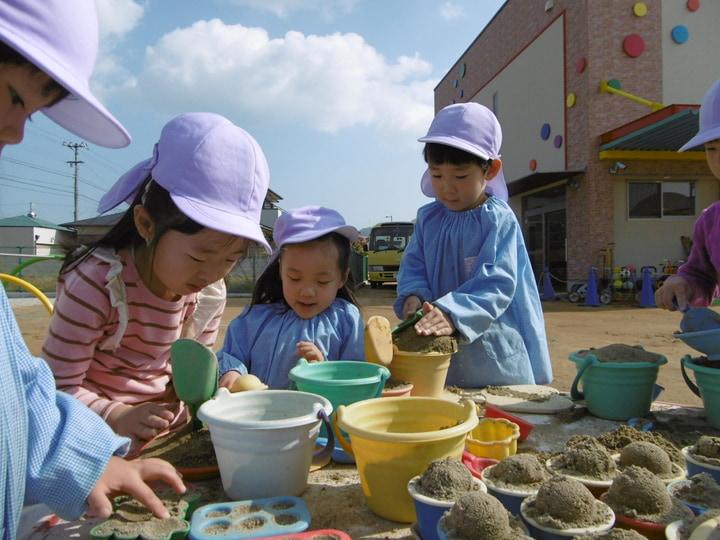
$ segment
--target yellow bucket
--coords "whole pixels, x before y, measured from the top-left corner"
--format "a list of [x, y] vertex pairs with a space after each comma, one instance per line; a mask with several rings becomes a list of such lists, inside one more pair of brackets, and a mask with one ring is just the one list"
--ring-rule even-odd
[[[416, 520], [414, 502], [407, 489], [408, 482], [414, 477], [424, 472], [431, 461], [450, 456], [461, 459], [467, 435], [478, 423], [476, 405], [469, 399], [460, 404], [444, 399], [420, 397], [388, 397], [380, 399], [370, 399], [338, 407], [334, 424], [335, 432], [344, 450], [355, 457], [362, 487], [368, 507], [376, 514], [388, 520], [410, 523]], [[349, 434], [350, 442], [343, 437], [338, 428]]]
[[423, 353], [402, 351], [395, 349], [393, 355], [392, 361], [389, 366], [392, 378], [413, 382], [413, 388], [410, 392], [412, 396], [431, 397], [442, 397], [443, 392], [452, 354], [435, 352]]
[[501, 460], [517, 453], [517, 442], [520, 436], [520, 429], [517, 424], [506, 419], [498, 418], [482, 418], [474, 429], [472, 429], [467, 438], [467, 448], [469, 452], [475, 456], [491, 458]]

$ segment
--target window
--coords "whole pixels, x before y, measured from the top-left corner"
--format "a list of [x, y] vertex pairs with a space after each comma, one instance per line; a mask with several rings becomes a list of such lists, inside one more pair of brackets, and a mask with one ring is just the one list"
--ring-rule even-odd
[[672, 217], [695, 217], [695, 204], [696, 182], [669, 182], [656, 181], [652, 182], [628, 182], [628, 219], [658, 219]]

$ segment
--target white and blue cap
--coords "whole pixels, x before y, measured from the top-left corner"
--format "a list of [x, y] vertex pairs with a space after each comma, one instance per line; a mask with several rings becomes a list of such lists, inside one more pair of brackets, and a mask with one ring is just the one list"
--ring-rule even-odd
[[0, 40], [13, 48], [68, 91], [68, 96], [52, 106], [42, 109], [43, 113], [58, 124], [78, 136], [92, 143], [109, 148], [123, 148], [132, 140], [124, 127], [106, 110], [89, 89], [89, 80], [93, 72], [98, 51], [98, 23], [94, 0], [1, 0], [0, 5]]
[[[486, 160], [499, 159], [502, 140], [502, 132], [501, 127], [496, 117], [487, 107], [475, 102], [450, 105], [439, 111], [433, 120], [426, 136], [419, 138], [418, 142], [439, 144], [454, 147]], [[507, 201], [508, 193], [502, 167], [495, 177], [489, 181], [486, 187], [486, 192]], [[426, 196], [435, 198], [435, 195], [429, 170], [426, 170], [421, 180], [421, 189]]]
[[275, 224], [273, 236], [276, 247], [268, 264], [269, 266], [278, 256], [283, 245], [301, 243], [317, 239], [332, 232], [336, 232], [347, 238], [350, 243], [357, 240], [359, 232], [355, 227], [348, 225], [340, 213], [335, 210], [320, 206], [306, 206], [290, 210], [278, 217]]
[[704, 97], [699, 113], [699, 130], [697, 134], [678, 150], [680, 152], [688, 150], [720, 138], [720, 79], [713, 84]]
[[222, 116], [211, 113], [186, 113], [175, 118], [164, 126], [152, 157], [139, 163], [122, 176], [103, 197], [97, 210], [102, 213], [114, 208], [123, 202], [132, 203], [145, 179], [149, 176], [167, 191], [181, 212], [203, 226], [232, 235], [248, 238], [262, 245], [268, 253], [272, 252], [260, 226], [261, 213], [269, 185], [269, 168], [262, 149], [251, 135]]

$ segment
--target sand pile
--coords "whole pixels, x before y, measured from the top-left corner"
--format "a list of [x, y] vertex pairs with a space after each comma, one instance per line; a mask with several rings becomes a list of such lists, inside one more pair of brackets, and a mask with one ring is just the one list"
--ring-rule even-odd
[[577, 538], [582, 538], [582, 540], [646, 540], [646, 537], [634, 530], [615, 528], [607, 532], [596, 535], [584, 535], [581, 537], [574, 537]]
[[433, 460], [419, 477], [414, 488], [421, 494], [438, 500], [453, 501], [461, 494], [479, 489], [479, 485], [475, 483], [469, 469], [460, 461], [452, 457]]
[[606, 447], [593, 438], [588, 438], [579, 441], [573, 445], [568, 447], [564, 453], [550, 460], [550, 466], [554, 471], [564, 474], [598, 480], [610, 480], [617, 475], [617, 467], [613, 457]]
[[620, 455], [619, 462], [620, 467], [623, 468], [634, 465], [644, 468], [662, 478], [670, 478], [679, 474], [674, 470], [672, 462], [667, 452], [653, 443], [644, 441], [638, 441], [628, 444], [622, 451]]
[[670, 495], [663, 481], [649, 470], [632, 464], [619, 474], [613, 481], [603, 500], [618, 514], [640, 521], [653, 523], [666, 524], [688, 516], [690, 509], [678, 500], [674, 500]]
[[497, 464], [485, 469], [482, 474], [483, 480], [487, 483], [500, 488], [510, 490], [517, 490], [525, 492], [535, 492], [543, 482], [550, 478], [550, 474], [535, 455], [524, 453], [506, 457]]
[[558, 475], [551, 478], [542, 484], [536, 495], [528, 497], [523, 504], [523, 515], [533, 520], [538, 524], [544, 527], [561, 530], [600, 526], [612, 519], [612, 512], [603, 502], [596, 500], [590, 491], [579, 481], [567, 476]]
[[711, 510], [707, 512], [691, 519], [686, 519], [678, 531], [678, 540], [720, 540], [720, 510]]
[[715, 480], [713, 476], [708, 473], [703, 472], [692, 476], [689, 481], [677, 485], [673, 491], [673, 495], [677, 498], [703, 508], [720, 509], [720, 486]]
[[393, 335], [393, 343], [400, 351], [420, 353], [427, 353], [431, 352], [449, 354], [457, 352], [457, 339], [452, 336], [420, 336], [411, 327], [405, 330]]
[[639, 345], [633, 346], [622, 344], [613, 344], [598, 348], [591, 348], [587, 350], [577, 351], [576, 356], [580, 358], [584, 358], [592, 354], [601, 362], [628, 363], [649, 362], [653, 363], [661, 360], [663, 356], [659, 354], [646, 351]]
[[701, 436], [698, 440], [695, 445], [690, 448], [690, 453], [697, 461], [701, 461], [716, 466], [720, 466], [720, 437]]
[[441, 521], [441, 526], [450, 540], [506, 540], [527, 539], [522, 523], [519, 519], [514, 519], [498, 500], [493, 496], [480, 491], [465, 493], [459, 497], [452, 508], [445, 513]]

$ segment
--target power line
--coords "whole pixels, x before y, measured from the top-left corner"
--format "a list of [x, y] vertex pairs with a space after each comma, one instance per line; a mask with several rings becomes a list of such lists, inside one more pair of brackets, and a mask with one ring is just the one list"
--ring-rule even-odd
[[78, 195], [79, 193], [78, 186], [79, 176], [78, 178], [79, 165], [85, 162], [78, 160], [79, 148], [88, 149], [86, 142], [74, 143], [63, 142], [63, 146], [70, 148], [74, 151], [74, 160], [66, 162], [72, 166], [74, 166], [74, 219], [76, 222], [79, 218], [78, 213]]

